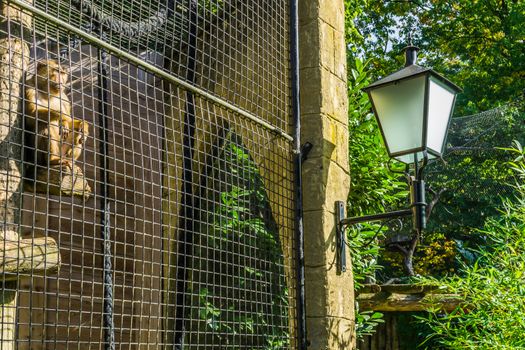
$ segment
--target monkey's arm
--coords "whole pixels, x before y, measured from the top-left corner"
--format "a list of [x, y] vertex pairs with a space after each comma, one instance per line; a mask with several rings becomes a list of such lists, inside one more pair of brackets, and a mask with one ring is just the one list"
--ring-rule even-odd
[[38, 140], [36, 143], [38, 150], [39, 157], [38, 158], [38, 164], [43, 166], [60, 164], [65, 162], [62, 156], [61, 147], [61, 142], [60, 127], [57, 120], [55, 120], [46, 125], [39, 126], [39, 131], [37, 136]]

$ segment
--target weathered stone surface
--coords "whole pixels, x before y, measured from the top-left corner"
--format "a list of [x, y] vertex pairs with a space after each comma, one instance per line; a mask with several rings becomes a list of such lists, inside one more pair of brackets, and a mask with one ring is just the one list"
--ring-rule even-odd
[[348, 248], [346, 250], [346, 258], [347, 272], [343, 273], [339, 273], [336, 268], [335, 261], [335, 250], [330, 251], [331, 264], [328, 266], [327, 275], [330, 282], [327, 287], [327, 291], [330, 301], [327, 306], [327, 315], [334, 317], [348, 318], [353, 317], [354, 309], [354, 291], [353, 280], [348, 280], [348, 275], [351, 275], [352, 267]]
[[[21, 153], [20, 149], [22, 134], [20, 126], [22, 121], [18, 114], [19, 99], [15, 97], [20, 95], [20, 83], [25, 68], [28, 64], [29, 54], [29, 47], [22, 40], [11, 37], [0, 41], [0, 204], [0, 215], [6, 222], [13, 223], [18, 221], [19, 214], [17, 210], [19, 198], [19, 189], [21, 181]], [[10, 229], [17, 230], [13, 227], [4, 227]], [[5, 6], [2, 12], [6, 12]]]
[[[321, 68], [309, 68], [301, 69], [300, 75], [301, 83], [301, 110], [303, 115], [322, 114], [330, 117], [346, 125], [348, 117], [347, 113], [348, 107], [347, 88], [346, 83], [325, 67]], [[320, 90], [314, 87], [319, 85]]]
[[328, 303], [330, 302], [328, 296], [328, 281], [324, 265], [320, 267], [305, 267], [305, 278], [308, 282], [305, 284], [306, 306], [308, 317], [322, 317], [327, 315]]
[[[353, 284], [349, 254], [347, 258], [349, 271], [341, 274], [337, 272], [336, 261], [335, 231], [336, 226], [334, 214], [336, 200], [346, 200], [349, 188], [348, 155], [348, 109], [346, 79], [346, 62], [344, 36], [344, 14], [343, 1], [323, 0], [304, 1], [300, 8], [301, 25], [300, 32], [305, 31], [301, 36], [299, 45], [306, 62], [301, 62], [301, 78], [302, 142], [310, 142], [315, 146], [303, 166], [303, 199], [305, 231], [305, 244], [307, 316], [307, 331], [311, 349], [349, 349], [355, 347], [354, 326], [354, 305]], [[313, 27], [312, 23], [318, 26], [319, 35]], [[320, 63], [316, 64], [314, 57], [320, 57]]]
[[[18, 38], [8, 29], [0, 39], [0, 215], [2, 219], [1, 236], [2, 240], [18, 238], [19, 220], [21, 172], [21, 146], [22, 142], [21, 119], [18, 114], [21, 81], [29, 62], [29, 46], [23, 39]], [[16, 290], [17, 283], [8, 286], [4, 279], [1, 287], [5, 294], [0, 304], [0, 348], [6, 350], [15, 349], [17, 295]], [[31, 17], [5, 1], [0, 1], [0, 9], [3, 24], [9, 25], [10, 21], [21, 23], [27, 27], [31, 26]]]
[[318, 157], [326, 157], [337, 163], [342, 169], [348, 169], [348, 147], [333, 147], [336, 145], [348, 144], [348, 129], [347, 125], [336, 121], [326, 116], [322, 117], [315, 114], [310, 115], [304, 115], [302, 121], [304, 125], [308, 125], [308, 127], [303, 128], [301, 136], [303, 142], [311, 142], [314, 146], [309, 155], [309, 160]]
[[89, 184], [83, 173], [81, 168], [75, 165], [71, 167], [67, 165], [58, 165], [54, 166], [50, 166], [49, 169], [41, 168], [38, 169], [36, 179], [35, 181], [30, 180], [26, 180], [25, 189], [28, 191], [34, 191], [38, 193], [47, 193], [55, 195], [76, 196], [82, 197], [86, 200], [89, 199], [92, 192]]
[[9, 240], [5, 239], [2, 246], [0, 246], [0, 270], [2, 275], [1, 279], [17, 279], [21, 276], [26, 276], [57, 271], [60, 264], [60, 253], [57, 243], [52, 238], [46, 237], [40, 237], [36, 238], [32, 237], [28, 239]]
[[[320, 317], [327, 316], [344, 318], [353, 312], [354, 305], [350, 302], [353, 298], [353, 283], [349, 283], [345, 274], [338, 274], [336, 267], [335, 251], [335, 247], [327, 250], [327, 263], [323, 266], [306, 266], [305, 275], [309, 283], [306, 284], [306, 296], [308, 312], [310, 317]], [[347, 268], [350, 269], [349, 259], [347, 255]]]
[[333, 27], [324, 21], [320, 21], [320, 36], [319, 34], [320, 41], [321, 65], [329, 70], [329, 71], [334, 72], [335, 70], [335, 51], [336, 53], [334, 37], [335, 31]]
[[326, 350], [352, 349], [355, 347], [354, 332], [354, 324], [352, 320], [336, 317], [313, 317], [307, 319], [307, 327], [309, 331], [308, 336], [310, 343], [309, 349]]
[[[320, 113], [322, 104], [322, 100], [324, 92], [321, 89], [321, 70], [317, 67], [308, 67], [300, 70], [300, 78], [301, 100], [301, 114], [306, 115]], [[303, 129], [309, 126], [303, 125]]]
[[[13, 4], [9, 4], [4, 0], [0, 5], [0, 11], [3, 18], [9, 18], [9, 20], [21, 23], [26, 27], [30, 27], [32, 23], [32, 17], [30, 13], [21, 11], [20, 8]], [[28, 0], [25, 0], [25, 2], [32, 3]]]
[[[350, 169], [348, 160], [349, 158], [349, 147], [338, 147], [335, 153], [335, 159], [333, 159], [338, 165], [348, 173], [349, 173]], [[337, 128], [336, 141], [337, 144], [344, 144], [349, 145], [349, 133], [347, 125], [337, 124]]]
[[300, 15], [299, 18], [299, 22], [301, 26], [306, 23], [313, 21], [318, 21], [319, 17], [319, 1], [298, 1], [299, 8], [298, 9]]
[[334, 206], [336, 201], [346, 201], [348, 194], [348, 190], [350, 186], [350, 179], [347, 171], [343, 169], [338, 165], [334, 162], [331, 162], [328, 171], [328, 175], [331, 181], [327, 183], [326, 192], [326, 203], [330, 211], [333, 211], [335, 207]]
[[333, 214], [325, 210], [319, 210], [315, 211], [305, 211], [304, 214], [305, 242], [305, 266], [310, 267], [314, 267], [325, 266], [328, 258], [326, 251], [334, 248], [332, 236], [326, 237], [326, 233], [331, 233], [334, 226]]
[[334, 37], [335, 59], [335, 72], [334, 70], [335, 75], [343, 81], [347, 80], [346, 73], [347, 75], [347, 70], [346, 49], [347, 51], [345, 40], [345, 33], [340, 31], [334, 30]]
[[323, 97], [321, 109], [321, 113], [325, 114], [347, 125], [348, 114], [347, 113], [348, 103], [347, 88], [346, 81], [342, 80], [333, 73], [325, 68], [321, 70], [321, 77], [323, 93]]
[[303, 165], [303, 187], [304, 191], [303, 198], [303, 202], [304, 210], [309, 211], [319, 210], [321, 208], [333, 212], [335, 201], [345, 201], [348, 193], [350, 179], [347, 171], [339, 166], [328, 158], [322, 157], [321, 158], [311, 159]]
[[330, 160], [324, 157], [311, 159], [303, 165], [302, 174], [303, 172], [303, 207], [305, 211], [309, 211], [324, 210], [326, 202], [326, 193], [328, 169], [330, 165]]
[[319, 14], [319, 18], [332, 26], [339, 31], [344, 32], [344, 25], [345, 27], [344, 18], [344, 1], [322, 0], [318, 0], [316, 1], [308, 1], [318, 4]]
[[[317, 21], [310, 21], [302, 27], [302, 29], [299, 33], [299, 38], [301, 45], [307, 47], [317, 46], [320, 40], [320, 35], [319, 26]], [[312, 50], [300, 50], [299, 55], [300, 62], [303, 69], [307, 67], [319, 67], [321, 59], [321, 52]]]
[[351, 349], [355, 348], [355, 324], [352, 316], [352, 319], [345, 318], [339, 317], [328, 317], [328, 324], [330, 329], [333, 333], [337, 334], [337, 337], [333, 336], [328, 338], [328, 349]]
[[371, 310], [383, 312], [417, 312], [426, 311], [432, 308], [438, 308], [445, 311], [450, 312], [462, 305], [466, 305], [465, 300], [460, 296], [456, 294], [412, 293], [407, 294], [397, 293], [380, 292], [376, 293], [362, 293], [356, 298], [362, 310]]
[[327, 317], [323, 316], [324, 317], [308, 317], [306, 322], [307, 324], [309, 348], [314, 349], [323, 350], [328, 349], [327, 344], [327, 339], [329, 335], [330, 331], [330, 327], [327, 325], [328, 321]]

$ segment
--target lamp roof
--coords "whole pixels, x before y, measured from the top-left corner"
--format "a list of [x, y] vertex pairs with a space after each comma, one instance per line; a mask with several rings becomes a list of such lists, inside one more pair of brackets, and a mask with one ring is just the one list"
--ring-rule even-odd
[[430, 68], [423, 67], [416, 64], [412, 64], [401, 69], [371, 84], [364, 88], [363, 91], [367, 92], [372, 89], [382, 85], [386, 85], [393, 82], [402, 80], [429, 73], [442, 82], [450, 87], [457, 92], [463, 91], [462, 89]]

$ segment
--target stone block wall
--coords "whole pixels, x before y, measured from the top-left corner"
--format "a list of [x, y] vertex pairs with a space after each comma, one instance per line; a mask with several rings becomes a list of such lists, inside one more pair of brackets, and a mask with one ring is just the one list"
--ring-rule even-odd
[[[299, 7], [301, 103], [302, 132], [301, 136], [302, 142], [311, 142], [314, 146], [309, 156], [303, 165], [303, 176], [305, 243], [305, 270], [307, 329], [309, 349], [350, 349], [355, 347], [353, 283], [351, 269], [339, 275], [336, 268], [335, 231], [335, 200], [346, 200], [349, 186], [348, 145], [348, 112], [346, 70], [346, 52], [344, 34], [344, 4], [342, 0], [309, 0], [300, 2]], [[346, 262], [350, 262], [349, 255]]]

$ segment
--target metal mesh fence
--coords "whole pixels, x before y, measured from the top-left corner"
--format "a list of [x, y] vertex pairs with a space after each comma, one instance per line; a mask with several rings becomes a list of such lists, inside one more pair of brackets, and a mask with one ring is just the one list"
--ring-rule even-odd
[[4, 131], [1, 180], [15, 183], [2, 188], [4, 230], [2, 275], [4, 310], [15, 313], [12, 319], [2, 316], [2, 348], [37, 349], [285, 349], [297, 347], [296, 319], [295, 184], [291, 109], [289, 6], [288, 1], [184, 0], [153, 1], [149, 0], [63, 0], [24, 2], [15, 0], [3, 3], [0, 31], [0, 120]]
[[498, 215], [501, 208], [503, 199], [515, 199], [514, 175], [507, 163], [515, 158], [515, 154], [505, 149], [514, 146], [514, 141], [524, 144], [525, 128], [524, 99], [518, 99], [506, 105], [473, 115], [452, 119], [447, 140], [447, 147], [442, 161], [436, 161], [428, 165], [427, 174], [427, 184], [437, 192], [443, 191], [429, 221], [431, 232], [447, 232], [452, 238], [469, 241], [472, 230], [480, 229], [487, 218]]

